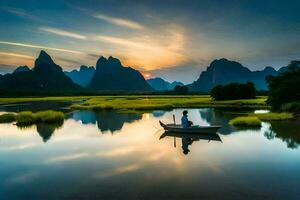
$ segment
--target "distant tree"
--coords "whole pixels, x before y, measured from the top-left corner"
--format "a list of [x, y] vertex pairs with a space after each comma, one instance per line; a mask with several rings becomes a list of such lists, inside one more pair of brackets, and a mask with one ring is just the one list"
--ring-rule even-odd
[[269, 94], [267, 102], [271, 105], [273, 109], [281, 109], [283, 105], [289, 103], [294, 102], [298, 102], [299, 104], [300, 98], [300, 60], [296, 61], [293, 61], [290, 63], [285, 71], [276, 76], [268, 76], [267, 79], [268, 86], [269, 90]]
[[256, 90], [254, 84], [250, 82], [245, 83], [247, 84], [235, 83], [231, 83], [227, 85], [221, 86], [223, 85], [218, 85], [214, 87], [211, 91], [211, 97], [215, 100], [225, 100], [244, 99], [252, 99], [256, 97]]
[[190, 91], [189, 90], [187, 86], [183, 86], [177, 85], [173, 88], [175, 89], [173, 90], [175, 94], [186, 94]]

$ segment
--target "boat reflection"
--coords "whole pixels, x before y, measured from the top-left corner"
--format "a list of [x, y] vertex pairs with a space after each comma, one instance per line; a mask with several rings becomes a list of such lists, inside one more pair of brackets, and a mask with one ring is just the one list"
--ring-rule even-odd
[[162, 139], [166, 137], [173, 137], [174, 139], [174, 146], [176, 149], [176, 138], [182, 139], [181, 140], [181, 145], [183, 152], [183, 154], [187, 155], [190, 151], [189, 146], [193, 144], [195, 142], [202, 140], [207, 140], [208, 142], [213, 141], [217, 141], [222, 142], [222, 141], [219, 135], [215, 133], [213, 134], [198, 134], [192, 133], [194, 134], [182, 133], [168, 132], [164, 132], [160, 137], [159, 139]]

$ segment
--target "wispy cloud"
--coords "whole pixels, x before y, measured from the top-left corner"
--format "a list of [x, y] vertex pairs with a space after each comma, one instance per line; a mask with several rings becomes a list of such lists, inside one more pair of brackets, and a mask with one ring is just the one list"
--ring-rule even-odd
[[31, 20], [38, 21], [43, 21], [38, 17], [36, 16], [31, 14], [23, 9], [10, 7], [2, 7], [2, 11], [3, 10], [19, 17], [20, 17]]
[[0, 55], [9, 56], [22, 58], [29, 59], [35, 59], [33, 58], [35, 57], [26, 55], [22, 54], [19, 54], [7, 52], [0, 52]]
[[164, 32], [152, 36], [144, 36], [132, 38], [128, 38], [114, 37], [106, 35], [100, 35], [92, 36], [90, 38], [98, 41], [116, 45], [116, 49], [124, 48], [126, 53], [118, 52], [120, 53], [116, 56], [123, 57], [122, 61], [126, 64], [137, 68], [140, 70], [153, 70], [159, 68], [177, 65], [178, 64], [184, 62], [187, 58], [184, 51], [185, 47], [186, 39], [185, 35], [179, 30], [173, 29], [170, 28]]
[[72, 32], [67, 31], [55, 28], [49, 27], [39, 27], [39, 29], [45, 32], [46, 32], [62, 36], [69, 37], [77, 39], [85, 40], [86, 38], [86, 36]]
[[85, 54], [85, 53], [78, 51], [65, 49], [57, 48], [48, 47], [44, 46], [28, 44], [20, 43], [10, 42], [4, 41], [0, 41], [0, 44], [10, 45], [17, 46], [32, 48], [42, 49], [49, 50], [65, 52], [79, 54]]
[[96, 17], [94, 18], [100, 19], [112, 24], [128, 28], [135, 29], [142, 29], [145, 27], [137, 22], [126, 19], [113, 17], [105, 15], [98, 14], [93, 16]]
[[79, 154], [66, 155], [54, 157], [46, 160], [45, 163], [54, 163], [68, 161], [80, 159], [88, 156], [88, 154], [86, 153], [77, 153]]

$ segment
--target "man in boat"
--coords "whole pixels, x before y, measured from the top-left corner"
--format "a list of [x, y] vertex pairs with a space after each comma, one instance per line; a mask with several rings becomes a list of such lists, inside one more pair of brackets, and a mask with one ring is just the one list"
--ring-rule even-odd
[[189, 111], [185, 110], [183, 111], [183, 115], [181, 119], [181, 124], [183, 128], [187, 128], [193, 125], [193, 122], [188, 120], [188, 112]]

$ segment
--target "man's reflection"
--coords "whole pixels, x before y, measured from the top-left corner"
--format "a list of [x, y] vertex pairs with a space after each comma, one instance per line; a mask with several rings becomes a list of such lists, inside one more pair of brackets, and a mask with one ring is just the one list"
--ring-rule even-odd
[[223, 142], [218, 134], [185, 134], [168, 132], [164, 132], [160, 137], [160, 139], [167, 137], [174, 137], [174, 146], [176, 149], [176, 138], [180, 138], [182, 143], [182, 146], [183, 154], [186, 155], [190, 152], [189, 146], [193, 144], [196, 141], [205, 140], [212, 141], [210, 140], [217, 141]]

